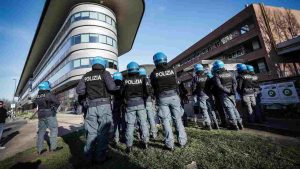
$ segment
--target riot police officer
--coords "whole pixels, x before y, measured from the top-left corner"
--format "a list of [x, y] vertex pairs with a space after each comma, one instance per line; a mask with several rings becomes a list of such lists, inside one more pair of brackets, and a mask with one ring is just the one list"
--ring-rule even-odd
[[255, 94], [256, 104], [255, 117], [255, 121], [259, 123], [263, 121], [264, 119], [265, 121], [265, 118], [259, 106], [260, 105], [260, 101], [258, 100], [260, 100], [259, 95], [261, 95], [260, 90], [259, 81], [258, 77], [255, 73], [254, 68], [252, 65], [246, 65], [250, 75], [251, 75], [252, 79], [252, 85], [255, 91], [254, 96]]
[[[124, 115], [122, 112], [123, 99], [120, 92], [114, 96], [113, 105], [113, 115], [114, 133], [114, 143], [118, 143], [120, 139], [120, 135], [121, 137], [125, 136], [123, 135], [125, 128], [124, 124], [123, 126], [121, 125], [125, 123], [122, 122], [122, 119]], [[116, 86], [122, 88], [123, 84], [123, 77], [121, 73], [119, 72], [115, 72], [113, 75], [114, 83], [115, 81]]]
[[133, 133], [134, 135], [135, 125], [136, 119], [137, 119], [141, 129], [142, 134], [143, 148], [146, 149], [148, 148], [149, 135], [149, 131], [147, 123], [147, 114], [146, 112], [144, 98], [148, 96], [146, 83], [146, 79], [139, 76], [139, 65], [135, 62], [130, 62], [127, 66], [128, 77], [126, 77], [124, 81], [124, 85], [122, 90], [123, 94], [122, 94], [125, 100], [126, 111], [125, 115], [126, 125], [126, 135], [125, 133], [126, 141], [126, 152], [129, 153], [132, 151], [133, 140], [134, 138]]
[[236, 85], [236, 80], [233, 75], [224, 68], [224, 63], [220, 60], [216, 60], [213, 65], [215, 70], [216, 70], [215, 77], [215, 84], [218, 89], [218, 94], [221, 100], [222, 105], [228, 119], [230, 129], [238, 130], [243, 128], [242, 120], [238, 111], [236, 108], [236, 104], [235, 95], [236, 89], [237, 83]]
[[218, 118], [220, 118], [218, 112], [216, 108], [215, 101], [216, 99], [213, 94], [214, 86], [214, 77], [210, 70], [206, 72], [207, 80], [207, 87], [206, 91], [209, 98], [207, 100], [208, 112], [210, 112], [210, 119], [212, 119], [212, 123], [213, 123], [216, 129], [219, 129], [219, 123]]
[[245, 105], [246, 111], [247, 111], [246, 116], [249, 123], [253, 123], [255, 119], [255, 116], [254, 111], [256, 106], [255, 91], [252, 80], [252, 76], [249, 73], [245, 64], [237, 64], [237, 71], [239, 75], [238, 74], [237, 81], [237, 90], [238, 92], [241, 97], [244, 107]]
[[159, 109], [158, 114], [162, 120], [164, 131], [165, 139], [165, 144], [167, 149], [172, 150], [174, 149], [174, 138], [170, 122], [173, 118], [178, 137], [178, 141], [181, 147], [185, 146], [187, 142], [187, 136], [183, 125], [182, 118], [184, 111], [180, 103], [180, 99], [178, 93], [178, 83], [176, 78], [176, 74], [175, 70], [167, 65], [167, 57], [163, 52], [158, 52], [153, 56], [153, 60], [156, 67], [153, 71], [150, 76], [151, 82], [156, 98]]
[[208, 107], [209, 102], [208, 101], [209, 98], [207, 92], [208, 94], [208, 87], [209, 89], [208, 83], [208, 79], [207, 75], [205, 75], [203, 66], [200, 64], [195, 64], [194, 66], [195, 76], [192, 78], [191, 91], [192, 89], [191, 93], [195, 96], [196, 100], [196, 104], [197, 103], [199, 108], [202, 113], [204, 121], [203, 120], [204, 126], [205, 129], [211, 130], [212, 128], [211, 126], [212, 120], [210, 117], [211, 112], [207, 112], [209, 111]]
[[225, 127], [226, 127], [228, 123], [227, 120], [224, 109], [223, 108], [220, 97], [219, 98], [219, 94], [217, 86], [215, 85], [216, 71], [217, 73], [216, 67], [212, 67], [211, 72], [213, 76], [211, 80], [210, 81], [211, 84], [210, 85], [211, 90], [210, 90], [212, 95], [214, 99], [213, 101], [214, 101], [215, 108], [216, 112], [216, 116], [217, 114], [221, 122], [220, 126]]
[[111, 131], [112, 127], [112, 113], [110, 101], [110, 93], [116, 92], [119, 88], [115, 84], [109, 72], [105, 70], [107, 63], [107, 61], [100, 57], [96, 57], [92, 59], [92, 70], [86, 73], [79, 82], [76, 91], [78, 95], [86, 95], [87, 99], [88, 109], [87, 114], [85, 120], [85, 129], [87, 132], [87, 136], [86, 143], [84, 149], [85, 156], [88, 161], [92, 160], [96, 163], [101, 163], [107, 160], [107, 156], [106, 154], [108, 147], [109, 134], [114, 131]]
[[57, 146], [58, 124], [56, 116], [56, 111], [60, 104], [57, 98], [50, 92], [51, 88], [51, 84], [47, 81], [43, 81], [45, 82], [41, 82], [38, 86], [39, 90], [36, 98], [33, 102], [37, 105], [38, 123], [37, 150], [38, 154], [40, 154], [44, 151], [43, 148], [44, 136], [46, 132], [47, 128], [51, 129], [50, 130], [50, 151], [56, 151], [62, 149], [62, 147], [57, 147]]
[[143, 78], [145, 78], [147, 89], [148, 95], [145, 99], [146, 110], [149, 124], [150, 126], [150, 137], [151, 135], [153, 139], [156, 139], [157, 135], [157, 129], [155, 121], [155, 116], [153, 102], [152, 97], [153, 99], [153, 91], [150, 80], [147, 76], [147, 73], [145, 68], [140, 68], [139, 71], [139, 75]]

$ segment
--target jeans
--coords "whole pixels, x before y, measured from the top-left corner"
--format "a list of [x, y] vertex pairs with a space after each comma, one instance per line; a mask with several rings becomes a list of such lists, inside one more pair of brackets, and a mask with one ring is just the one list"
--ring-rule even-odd
[[111, 132], [113, 120], [112, 119], [112, 114], [111, 105], [109, 104], [103, 104], [105, 105], [100, 105], [93, 107], [89, 107], [88, 110], [85, 120], [85, 129], [87, 132], [87, 137], [86, 144], [84, 148], [84, 152], [87, 159], [90, 159], [95, 158], [95, 159], [100, 161], [106, 158], [106, 152], [108, 148], [109, 138], [109, 134], [113, 132], [112, 130]]
[[140, 125], [140, 127], [142, 135], [142, 139], [144, 143], [148, 143], [149, 139], [149, 131], [147, 123], [147, 116], [146, 112], [145, 107], [144, 105], [137, 105], [139, 106], [134, 106], [128, 107], [127, 106], [125, 115], [126, 127], [126, 131], [125, 135], [126, 141], [126, 145], [127, 147], [131, 147], [133, 144], [134, 134], [136, 119]]
[[153, 103], [151, 102], [146, 102], [146, 109], [148, 121], [150, 126], [150, 130], [153, 137], [154, 138], [158, 137], [157, 136], [157, 130], [155, 120], [155, 113], [153, 107]]
[[0, 142], [2, 137], [2, 136], [4, 128], [4, 123], [0, 123]]
[[159, 116], [162, 120], [164, 130], [165, 140], [165, 145], [170, 148], [174, 148], [174, 138], [172, 129], [171, 124], [172, 119], [173, 119], [178, 136], [178, 141], [181, 146], [185, 145], [187, 142], [187, 137], [184, 126], [183, 125], [182, 118], [184, 111], [180, 103], [180, 99], [178, 95], [174, 95], [176, 96], [162, 97], [158, 98], [158, 105], [159, 109], [158, 114]]
[[242, 120], [238, 111], [236, 108], [235, 96], [234, 95], [230, 96], [228, 96], [224, 94], [225, 95], [220, 95], [221, 102], [224, 109], [226, 115], [228, 119], [229, 124], [232, 125], [237, 125], [238, 123], [242, 124]]
[[50, 138], [49, 136], [50, 144], [50, 149], [53, 150], [57, 148], [57, 142], [58, 128], [58, 124], [56, 116], [52, 116], [48, 117], [41, 118], [38, 120], [38, 124], [37, 141], [37, 151], [40, 152], [43, 150], [44, 137], [47, 129], [48, 127], [50, 131]]

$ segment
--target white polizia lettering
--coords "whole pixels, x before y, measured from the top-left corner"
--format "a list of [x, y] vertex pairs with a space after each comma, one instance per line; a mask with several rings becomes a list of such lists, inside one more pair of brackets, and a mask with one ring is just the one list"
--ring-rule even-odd
[[142, 84], [142, 79], [137, 79], [133, 80], [125, 80], [125, 84], [126, 84], [129, 85], [127, 84], [131, 85], [135, 85]]
[[96, 75], [94, 76], [89, 76], [84, 78], [85, 82], [98, 80], [102, 80], [100, 75]]
[[156, 77], [161, 77], [175, 75], [175, 74], [173, 70], [168, 70], [164, 71], [158, 72], [156, 74]]

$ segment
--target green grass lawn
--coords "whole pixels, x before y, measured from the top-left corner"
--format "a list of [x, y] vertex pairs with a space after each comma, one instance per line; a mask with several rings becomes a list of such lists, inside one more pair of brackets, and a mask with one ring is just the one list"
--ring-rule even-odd
[[[198, 168], [206, 168], [210, 169], [217, 168], [268, 168], [272, 169], [279, 168], [300, 168], [300, 147], [292, 146], [283, 146], [269, 138], [256, 135], [226, 130], [214, 131], [206, 131], [194, 128], [187, 128], [188, 138], [188, 145], [185, 149], [176, 148], [174, 152], [167, 151], [163, 149], [162, 137], [160, 134], [160, 141], [156, 142], [151, 142], [148, 150], [142, 150], [136, 141], [132, 154], [128, 155], [125, 152], [125, 145], [121, 144], [115, 149], [111, 147], [109, 153], [112, 159], [101, 166], [92, 166], [91, 168], [111, 169], [122, 168], [153, 168], [174, 169], [184, 168], [193, 161], [196, 161]], [[49, 169], [54, 168], [87, 168], [87, 163], [85, 163], [83, 155], [84, 137], [84, 131], [70, 133], [59, 140], [59, 144], [65, 148], [57, 153], [46, 153], [40, 156], [37, 156], [34, 148], [28, 150], [13, 157], [0, 162], [0, 168], [20, 168], [24, 169], [37, 167]]]

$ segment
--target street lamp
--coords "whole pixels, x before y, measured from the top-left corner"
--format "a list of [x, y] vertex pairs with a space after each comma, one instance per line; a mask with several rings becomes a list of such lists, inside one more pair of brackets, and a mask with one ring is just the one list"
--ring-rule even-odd
[[15, 84], [14, 88], [15, 87], [14, 89], [13, 96], [13, 102], [14, 104], [14, 100], [16, 89], [16, 83], [17, 79], [14, 78], [13, 80], [14, 80]]

